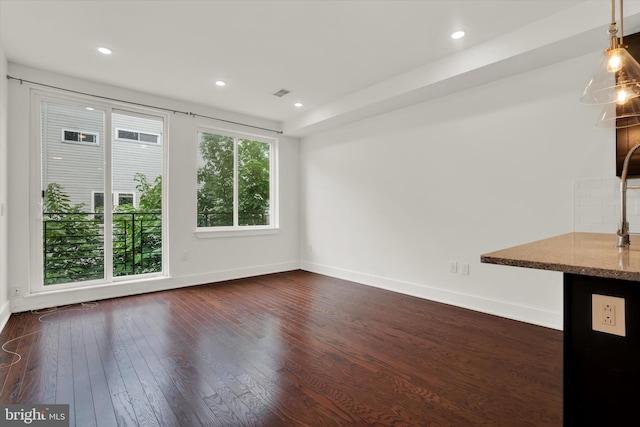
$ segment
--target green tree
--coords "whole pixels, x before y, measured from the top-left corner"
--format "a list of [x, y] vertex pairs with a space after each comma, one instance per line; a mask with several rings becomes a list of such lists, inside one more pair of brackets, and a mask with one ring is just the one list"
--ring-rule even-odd
[[234, 148], [234, 141], [232, 137], [203, 133], [200, 145], [200, 149], [204, 165], [199, 168], [197, 173], [198, 191], [198, 226], [212, 226], [233, 225], [233, 204]]
[[82, 281], [102, 278], [104, 274], [103, 249], [103, 237], [100, 231], [101, 219], [88, 213], [84, 212], [84, 204], [78, 204], [72, 205], [68, 196], [60, 185], [54, 182], [49, 184], [45, 190], [43, 220], [44, 285], [74, 281]]
[[[200, 149], [203, 165], [198, 168], [197, 176], [198, 184], [198, 226], [233, 226], [234, 174], [234, 138], [226, 136], [203, 133], [200, 143]], [[266, 215], [269, 209], [270, 189], [270, 145], [262, 142], [242, 139], [238, 144], [238, 215], [239, 225], [267, 225], [269, 220]]]
[[[71, 205], [70, 198], [58, 183], [50, 183], [45, 192], [43, 220], [44, 258], [44, 285], [98, 279], [104, 278], [104, 263], [103, 216], [84, 211], [84, 204]], [[136, 188], [140, 195], [139, 206], [136, 210], [132, 204], [120, 205], [115, 208], [113, 216], [113, 276], [119, 276], [162, 271], [162, 177], [158, 176], [150, 183], [144, 174], [138, 173], [134, 177]]]
[[134, 181], [137, 182], [136, 189], [140, 193], [139, 206], [139, 210], [143, 212], [162, 212], [162, 175], [157, 176], [151, 184], [143, 173], [136, 173], [134, 177]]
[[149, 273], [162, 271], [162, 176], [157, 176], [152, 183], [148, 181], [145, 175], [137, 172], [134, 177], [136, 188], [140, 196], [138, 208], [130, 204], [120, 205], [115, 208], [113, 216], [113, 272], [114, 276]]
[[270, 190], [270, 148], [269, 144], [257, 141], [243, 140], [239, 143], [238, 151], [239, 159], [238, 163], [239, 219], [239, 225], [266, 225], [268, 220], [265, 215], [269, 208]]

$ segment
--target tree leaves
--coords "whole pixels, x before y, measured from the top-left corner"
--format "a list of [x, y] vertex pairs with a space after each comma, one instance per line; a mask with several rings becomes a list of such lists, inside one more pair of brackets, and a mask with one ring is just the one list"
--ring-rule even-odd
[[200, 151], [203, 164], [198, 169], [197, 175], [198, 185], [198, 227], [232, 226], [234, 211], [234, 157], [237, 143], [237, 165], [238, 207], [238, 225], [266, 225], [270, 222], [268, 216], [270, 196], [270, 144], [246, 139], [235, 139], [229, 136], [201, 133]]

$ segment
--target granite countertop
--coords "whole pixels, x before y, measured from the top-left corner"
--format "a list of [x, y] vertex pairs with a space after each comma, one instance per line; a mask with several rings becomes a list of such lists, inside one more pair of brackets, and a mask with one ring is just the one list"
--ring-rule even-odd
[[627, 248], [616, 248], [617, 236], [613, 234], [574, 232], [481, 255], [481, 262], [486, 263], [564, 272], [583, 275], [636, 281], [640, 281], [640, 236], [631, 236], [631, 245]]

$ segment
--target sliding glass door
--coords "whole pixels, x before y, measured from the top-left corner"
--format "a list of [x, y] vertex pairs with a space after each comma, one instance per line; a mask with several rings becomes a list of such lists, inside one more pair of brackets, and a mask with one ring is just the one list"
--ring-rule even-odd
[[118, 278], [145, 275], [163, 274], [162, 184], [163, 158], [163, 118], [61, 100], [41, 99], [39, 105], [42, 215], [35, 232], [41, 237], [42, 287], [62, 286], [69, 287], [114, 281]]

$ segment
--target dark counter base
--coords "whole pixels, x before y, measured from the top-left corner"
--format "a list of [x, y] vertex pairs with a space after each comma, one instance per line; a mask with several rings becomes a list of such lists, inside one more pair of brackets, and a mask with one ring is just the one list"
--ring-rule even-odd
[[[640, 288], [637, 283], [624, 280], [586, 276], [564, 273], [564, 426], [618, 426], [635, 425], [640, 415]], [[626, 336], [622, 337], [592, 330], [591, 294], [607, 295], [624, 298], [626, 314]]]

